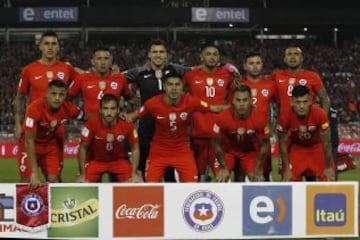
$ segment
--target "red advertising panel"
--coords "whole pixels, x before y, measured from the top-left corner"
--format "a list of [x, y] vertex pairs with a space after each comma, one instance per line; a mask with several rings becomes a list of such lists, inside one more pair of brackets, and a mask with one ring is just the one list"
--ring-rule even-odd
[[114, 228], [113, 237], [164, 237], [164, 195], [163, 186], [141, 187], [125, 186], [123, 187], [113, 187], [113, 219]]

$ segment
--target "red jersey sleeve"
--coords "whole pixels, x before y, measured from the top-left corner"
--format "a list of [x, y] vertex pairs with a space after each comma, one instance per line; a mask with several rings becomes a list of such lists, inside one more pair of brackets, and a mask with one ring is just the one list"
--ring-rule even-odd
[[316, 112], [315, 111], [316, 117], [318, 120], [320, 128], [320, 132], [323, 132], [328, 130], [330, 126], [329, 120], [325, 111], [322, 110], [324, 109], [318, 108]]
[[189, 95], [190, 99], [190, 104], [194, 107], [194, 111], [203, 112], [209, 112], [210, 110], [210, 106], [207, 102], [200, 99], [196, 97], [193, 97]]
[[314, 72], [310, 72], [312, 73], [312, 77], [314, 80], [314, 90], [316, 93], [323, 89], [324, 87], [323, 83], [318, 73]]
[[68, 101], [64, 101], [63, 106], [64, 104], [65, 109], [66, 109], [69, 116], [69, 117], [74, 119], [75, 118], [80, 118], [82, 114], [81, 115], [81, 111], [80, 108], [76, 105]]
[[81, 92], [81, 88], [82, 76], [84, 75], [80, 74], [71, 82], [71, 83], [68, 89], [68, 96], [71, 97], [75, 97]]
[[270, 129], [268, 124], [267, 121], [263, 121], [267, 119], [265, 118], [258, 118], [257, 128], [258, 134], [259, 139], [269, 139], [270, 137]]
[[132, 93], [130, 86], [128, 83], [124, 74], [119, 74], [119, 79], [121, 83], [124, 87], [123, 87], [121, 95], [128, 96], [130, 96]]
[[151, 104], [156, 104], [152, 102], [154, 102], [154, 99], [152, 98], [148, 99], [143, 105], [144, 106], [141, 106], [138, 113], [138, 117], [140, 118], [144, 117], [148, 115], [151, 115], [151, 106], [154, 106]]
[[93, 118], [92, 118], [86, 122], [81, 132], [81, 141], [88, 142], [88, 143], [92, 141], [93, 136], [94, 132], [93, 123], [92, 119], [97, 118], [95, 117]]
[[135, 125], [132, 123], [126, 123], [127, 125], [128, 134], [127, 138], [129, 143], [132, 144], [138, 143], [139, 139], [138, 138], [138, 134], [136, 128], [135, 130]]
[[79, 74], [75, 69], [70, 63], [66, 62], [67, 66], [68, 65], [70, 76], [70, 80], [73, 81], [76, 79]]
[[18, 92], [25, 95], [28, 93], [29, 85], [30, 87], [29, 71], [29, 67], [27, 66], [22, 70], [18, 86]]
[[24, 124], [25, 128], [26, 131], [35, 132], [36, 132], [38, 123], [41, 119], [41, 115], [42, 109], [39, 109], [39, 105], [36, 105], [32, 104], [34, 105], [29, 105], [29, 106], [26, 111]]

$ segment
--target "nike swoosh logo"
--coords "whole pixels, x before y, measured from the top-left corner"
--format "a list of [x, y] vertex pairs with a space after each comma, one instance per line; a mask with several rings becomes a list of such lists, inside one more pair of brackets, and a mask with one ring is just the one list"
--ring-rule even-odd
[[151, 74], [147, 74], [149, 75], [144, 75], [144, 78], [150, 78], [151, 76]]
[[280, 83], [285, 82], [286, 82], [286, 80], [280, 79], [279, 81]]
[[161, 116], [157, 116], [156, 119], [165, 119], [165, 117]]
[[203, 82], [201, 81], [195, 81], [195, 84], [201, 84]]
[[95, 136], [95, 139], [105, 139], [103, 137]]
[[36, 81], [37, 80], [42, 78], [41, 74], [40, 76], [36, 76], [34, 77]]
[[89, 88], [94, 88], [96, 86], [94, 85], [90, 85], [86, 87], [88, 88], [91, 89]]

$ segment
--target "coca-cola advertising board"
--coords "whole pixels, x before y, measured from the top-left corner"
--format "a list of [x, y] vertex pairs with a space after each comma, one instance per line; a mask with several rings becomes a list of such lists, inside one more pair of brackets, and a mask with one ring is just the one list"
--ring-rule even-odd
[[123, 186], [125, 187], [113, 187], [113, 237], [160, 237], [164, 236], [164, 193], [163, 186], [141, 187]]
[[[0, 142], [0, 159], [3, 158], [8, 158], [17, 157], [18, 153], [18, 146], [16, 142]], [[67, 158], [73, 158], [77, 157], [79, 146], [79, 142], [66, 142], [64, 145], [64, 157]]]
[[[353, 155], [360, 155], [360, 140], [340, 140], [338, 148], [338, 152], [341, 153], [349, 153]], [[6, 158], [17, 157], [18, 151], [18, 147], [16, 142], [0, 142], [0, 159], [2, 158]], [[79, 146], [79, 142], [66, 142], [64, 145], [64, 157], [67, 158], [76, 158], [78, 153]], [[271, 150], [273, 156], [277, 156], [279, 153], [278, 144], [277, 142], [273, 144], [272, 143]]]

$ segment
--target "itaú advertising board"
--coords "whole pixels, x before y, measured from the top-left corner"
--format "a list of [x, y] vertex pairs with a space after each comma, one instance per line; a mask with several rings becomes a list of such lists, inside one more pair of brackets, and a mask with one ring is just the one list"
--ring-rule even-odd
[[[307, 238], [350, 237], [359, 237], [358, 220], [358, 182], [306, 182], [286, 183], [282, 182], [240, 183], [143, 183], [108, 183], [59, 183], [49, 184], [46, 192], [41, 195], [34, 191], [30, 192], [19, 191], [20, 184], [0, 184], [0, 238], [63, 239], [253, 239]], [[45, 228], [37, 231], [23, 230], [22, 226], [31, 226], [39, 218], [48, 220]], [[26, 215], [28, 222], [19, 217], [19, 212], [33, 213]]]

